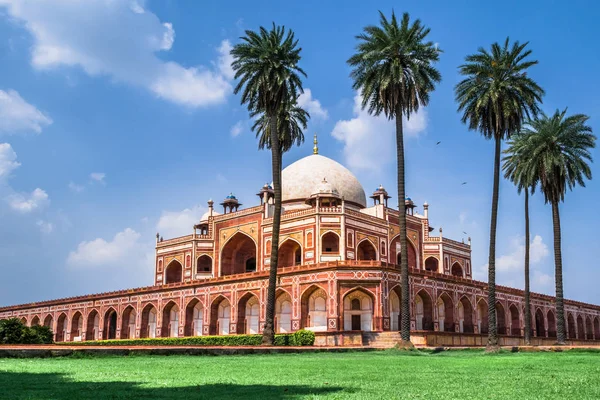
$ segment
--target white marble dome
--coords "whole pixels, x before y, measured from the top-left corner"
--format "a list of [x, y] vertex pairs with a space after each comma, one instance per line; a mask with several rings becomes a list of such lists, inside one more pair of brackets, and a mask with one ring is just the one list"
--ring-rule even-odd
[[291, 164], [282, 171], [282, 198], [283, 202], [297, 201], [303, 201], [320, 190], [322, 186], [323, 178], [327, 180], [328, 186], [336, 190], [339, 196], [346, 200], [357, 204], [366, 208], [366, 197], [364, 189], [356, 177], [346, 168], [337, 162], [329, 158], [316, 154], [314, 154], [303, 158]]
[[[200, 219], [200, 222], [207, 222], [211, 214], [210, 215], [210, 210], [209, 210], [205, 212]], [[214, 210], [213, 211], [212, 215], [215, 216], [220, 215], [220, 213]]]

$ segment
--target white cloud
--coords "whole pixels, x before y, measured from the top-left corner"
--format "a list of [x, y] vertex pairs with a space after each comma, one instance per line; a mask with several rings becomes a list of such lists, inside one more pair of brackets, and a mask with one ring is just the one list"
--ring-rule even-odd
[[104, 173], [95, 172], [90, 174], [90, 179], [92, 179], [94, 181], [99, 182], [105, 184], [105, 180], [106, 174]]
[[13, 149], [11, 145], [7, 143], [0, 143], [0, 180], [8, 177], [11, 173], [14, 170], [20, 166], [20, 163], [16, 161], [17, 156]]
[[17, 193], [11, 195], [7, 197], [7, 201], [12, 209], [21, 213], [29, 213], [35, 211], [44, 207], [49, 203], [49, 197], [47, 193], [43, 190], [37, 187], [31, 194], [27, 194]]
[[245, 123], [243, 123], [245, 122], [240, 120], [230, 128], [230, 133], [232, 137], [236, 137], [240, 135], [243, 132]]
[[118, 262], [122, 262], [123, 258], [127, 257], [132, 250], [139, 246], [138, 241], [141, 235], [129, 227], [124, 230], [124, 231], [117, 233], [111, 241], [100, 238], [87, 242], [81, 242], [78, 246], [76, 251], [70, 252], [67, 259], [67, 264], [76, 267], [87, 267], [105, 265]]
[[206, 210], [204, 207], [197, 206], [193, 208], [187, 208], [181, 211], [173, 212], [175, 211], [164, 211], [159, 219], [156, 228], [160, 235], [166, 238], [171, 238], [186, 235], [192, 233], [193, 226], [199, 222], [202, 215]]
[[218, 62], [218, 67], [221, 74], [226, 78], [230, 80], [234, 80], [235, 73], [231, 65], [234, 59], [231, 54], [232, 46], [229, 40], [223, 40], [218, 50], [219, 55]]
[[39, 134], [45, 126], [52, 124], [52, 120], [34, 106], [28, 103], [20, 96], [18, 92], [11, 90], [6, 91], [0, 90], [0, 133], [12, 134], [22, 132], [34, 132]]
[[[525, 246], [523, 237], [516, 238], [513, 238], [511, 242], [511, 247], [512, 251], [508, 254], [503, 255], [496, 259], [496, 265], [497, 271], [501, 272], [519, 270], [523, 268], [524, 264]], [[543, 241], [542, 237], [536, 234], [530, 244], [530, 264], [537, 264], [546, 257], [549, 253], [548, 247]]]
[[312, 98], [312, 93], [310, 89], [306, 88], [302, 94], [298, 98], [298, 105], [308, 111], [312, 119], [328, 119], [328, 114], [327, 110], [323, 108], [319, 100]]
[[[382, 165], [390, 162], [395, 159], [395, 123], [382, 115], [376, 117], [369, 114], [367, 110], [363, 110], [361, 106], [362, 98], [358, 93], [354, 99], [353, 109], [354, 119], [337, 121], [331, 134], [334, 138], [344, 143], [344, 153], [347, 165], [352, 168], [375, 171], [380, 171]], [[412, 116], [410, 121], [404, 121], [404, 131], [405, 137], [415, 137], [425, 131], [427, 118], [425, 109], [421, 109], [418, 113]]]
[[[171, 23], [162, 21], [154, 14], [143, 8], [144, 2], [103, 0], [38, 0], [32, 1], [0, 0], [0, 6], [5, 6], [10, 16], [21, 23], [33, 35], [32, 64], [36, 69], [48, 69], [65, 66], [70, 67], [81, 67], [89, 76], [107, 76], [116, 81], [146, 88], [159, 97], [175, 103], [191, 107], [201, 107], [224, 102], [227, 95], [231, 92], [230, 71], [210, 69], [204, 66], [193, 66], [185, 67], [177, 63], [164, 61], [157, 53], [170, 50], [175, 40], [175, 32]], [[227, 46], [224, 41], [219, 48], [221, 54]], [[219, 66], [223, 61], [224, 57], [220, 57]]]
[[54, 227], [52, 223], [46, 221], [40, 220], [38, 220], [37, 223], [36, 223], [42, 233], [46, 234], [50, 234], [54, 229]]
[[79, 185], [71, 181], [70, 183], [69, 181], [68, 187], [70, 190], [76, 193], [78, 193], [82, 192], [85, 188], [83, 185]]

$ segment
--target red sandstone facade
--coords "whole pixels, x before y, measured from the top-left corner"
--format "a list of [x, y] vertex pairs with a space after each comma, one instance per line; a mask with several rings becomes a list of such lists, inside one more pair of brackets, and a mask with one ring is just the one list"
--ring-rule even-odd
[[[223, 201], [224, 214], [217, 213], [211, 200], [208, 211], [190, 235], [168, 240], [157, 237], [154, 286], [0, 308], [0, 319], [19, 317], [28, 325], [43, 324], [53, 328], [56, 341], [259, 333], [264, 323], [271, 243], [273, 190], [266, 184], [259, 193], [260, 205], [240, 210], [238, 200], [232, 194]], [[399, 329], [400, 311], [400, 293], [398, 212], [386, 206], [389, 198], [383, 186], [372, 194], [373, 205], [367, 208], [365, 192], [348, 170], [332, 160], [313, 154], [284, 169], [284, 211], [281, 224], [276, 311], [276, 324], [278, 332], [292, 332], [304, 327], [334, 337], [342, 332], [394, 331]], [[423, 207], [423, 215], [416, 213], [414, 204], [407, 198], [407, 232], [410, 275], [411, 328], [418, 334], [428, 331], [447, 332], [465, 336], [487, 333], [487, 284], [472, 280], [470, 244], [443, 238], [441, 228], [438, 236], [431, 236], [427, 203]], [[498, 286], [496, 311], [500, 336], [517, 339], [523, 335], [524, 303], [522, 290]], [[565, 305], [568, 339], [600, 340], [600, 306], [566, 300]], [[531, 306], [533, 336], [552, 339], [556, 334], [556, 321], [553, 297], [532, 293]], [[306, 178], [315, 174], [325, 175], [316, 181]]]

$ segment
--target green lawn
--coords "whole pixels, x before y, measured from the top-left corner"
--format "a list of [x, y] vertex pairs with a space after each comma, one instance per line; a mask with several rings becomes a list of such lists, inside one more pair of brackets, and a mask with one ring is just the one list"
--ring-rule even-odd
[[505, 353], [497, 355], [485, 355], [480, 351], [460, 351], [431, 354], [422, 353], [408, 354], [392, 350], [383, 352], [321, 353], [277, 355], [225, 356], [146, 356], [34, 359], [0, 359], [0, 399], [11, 399], [259, 399], [263, 400], [308, 398], [319, 399], [510, 399], [600, 399], [600, 353], [584, 352], [542, 353]]

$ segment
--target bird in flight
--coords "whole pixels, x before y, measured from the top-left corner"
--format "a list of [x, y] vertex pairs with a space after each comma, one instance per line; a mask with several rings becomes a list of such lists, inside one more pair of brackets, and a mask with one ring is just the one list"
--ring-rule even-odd
[[435, 144], [438, 145], [442, 142], [440, 141], [439, 141]]
[[463, 231], [463, 234], [467, 235], [467, 232]]
[[460, 185], [466, 185], [467, 183], [468, 182], [464, 182]]

